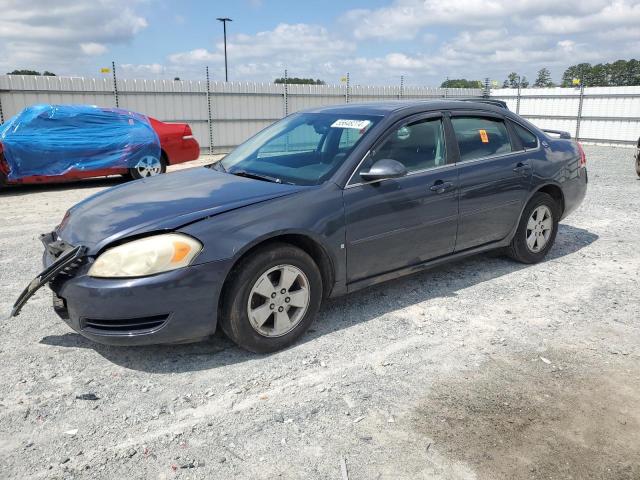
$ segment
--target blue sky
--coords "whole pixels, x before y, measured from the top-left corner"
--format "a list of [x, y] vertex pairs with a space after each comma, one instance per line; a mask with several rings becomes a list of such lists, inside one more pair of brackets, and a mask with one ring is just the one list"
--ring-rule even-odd
[[627, 0], [522, 0], [518, 1], [496, 0], [367, 0], [340, 1], [238, 0], [233, 1], [103, 0], [0, 0], [0, 73], [18, 68], [48, 69], [62, 75], [100, 76], [99, 69], [115, 60], [120, 76], [132, 78], [203, 78], [205, 65], [209, 65], [214, 79], [223, 79], [222, 27], [215, 17], [226, 16], [233, 19], [228, 28], [230, 81], [271, 81], [287, 68], [291, 76], [317, 77], [334, 84], [348, 71], [355, 84], [397, 84], [402, 74], [408, 84], [439, 85], [446, 77], [489, 78], [501, 81], [513, 70], [532, 78], [540, 67], [548, 67], [557, 81], [566, 66], [583, 61], [595, 63], [640, 56], [640, 2]]

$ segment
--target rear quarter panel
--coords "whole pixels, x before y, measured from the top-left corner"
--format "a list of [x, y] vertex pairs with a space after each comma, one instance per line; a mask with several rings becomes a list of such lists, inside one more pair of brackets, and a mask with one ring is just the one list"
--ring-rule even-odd
[[165, 123], [154, 119], [150, 119], [152, 125], [159, 138], [162, 149], [166, 155], [168, 164], [175, 164], [195, 160], [199, 157], [200, 148], [196, 138], [184, 139], [187, 124], [183, 123]]
[[533, 181], [534, 191], [548, 184], [553, 184], [560, 187], [564, 197], [564, 207], [562, 218], [564, 218], [579, 206], [586, 194], [587, 178], [586, 168], [580, 168], [580, 154], [577, 143], [573, 140], [556, 139], [545, 136], [541, 138], [542, 142], [539, 155], [533, 155], [531, 159], [533, 170]]

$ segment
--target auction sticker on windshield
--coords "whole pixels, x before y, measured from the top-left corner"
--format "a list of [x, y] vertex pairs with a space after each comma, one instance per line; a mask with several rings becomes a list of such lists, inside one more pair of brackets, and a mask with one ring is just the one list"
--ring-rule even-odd
[[353, 129], [362, 130], [368, 127], [371, 121], [367, 120], [363, 120], [341, 119], [337, 119], [330, 127], [334, 128]]

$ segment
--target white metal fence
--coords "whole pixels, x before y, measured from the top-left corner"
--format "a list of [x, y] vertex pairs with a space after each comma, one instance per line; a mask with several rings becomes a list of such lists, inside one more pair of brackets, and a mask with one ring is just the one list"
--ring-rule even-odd
[[403, 99], [418, 99], [481, 96], [482, 89], [449, 89], [401, 86], [306, 85], [289, 85], [262, 83], [153, 80], [129, 80], [119, 79], [115, 82], [111, 77], [97, 78], [22, 76], [0, 76], [0, 124], [27, 106], [39, 103], [64, 104], [92, 104], [102, 106], [117, 106], [139, 112], [164, 121], [177, 121], [189, 123], [202, 148], [207, 149], [212, 145], [212, 151], [223, 152], [240, 143], [261, 129], [288, 114], [302, 109], [325, 105]]
[[[403, 99], [451, 98], [480, 96], [484, 92], [479, 89], [449, 89], [403, 86], [305, 85], [289, 85], [265, 83], [151, 80], [115, 80], [111, 77], [93, 78], [69, 77], [12, 76], [0, 76], [0, 124], [27, 106], [39, 103], [92, 104], [103, 106], [117, 106], [146, 114], [165, 121], [189, 122], [202, 148], [218, 152], [227, 151], [261, 129], [288, 114], [302, 109], [325, 105]], [[640, 86], [634, 87], [607, 87], [524, 89], [500, 89], [491, 91], [491, 97], [505, 100], [511, 110], [523, 116], [542, 128], [564, 130], [585, 142], [626, 145], [635, 145], [640, 135]]]
[[640, 86], [625, 87], [546, 88], [510, 89], [491, 90], [491, 96], [506, 101], [510, 109], [524, 117], [539, 127], [567, 131], [583, 142], [632, 146], [636, 144], [640, 135]]

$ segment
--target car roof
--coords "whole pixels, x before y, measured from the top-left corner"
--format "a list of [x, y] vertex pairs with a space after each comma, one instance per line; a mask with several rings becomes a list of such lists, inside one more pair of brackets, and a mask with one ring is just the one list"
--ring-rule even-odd
[[415, 100], [402, 100], [382, 102], [354, 103], [327, 106], [308, 109], [303, 111], [309, 113], [322, 113], [364, 115], [380, 115], [384, 116], [404, 110], [411, 110], [421, 111], [459, 109], [482, 110], [500, 113], [505, 113], [505, 109], [489, 103], [484, 103], [480, 97], [476, 103], [466, 98], [461, 100], [443, 99]]

